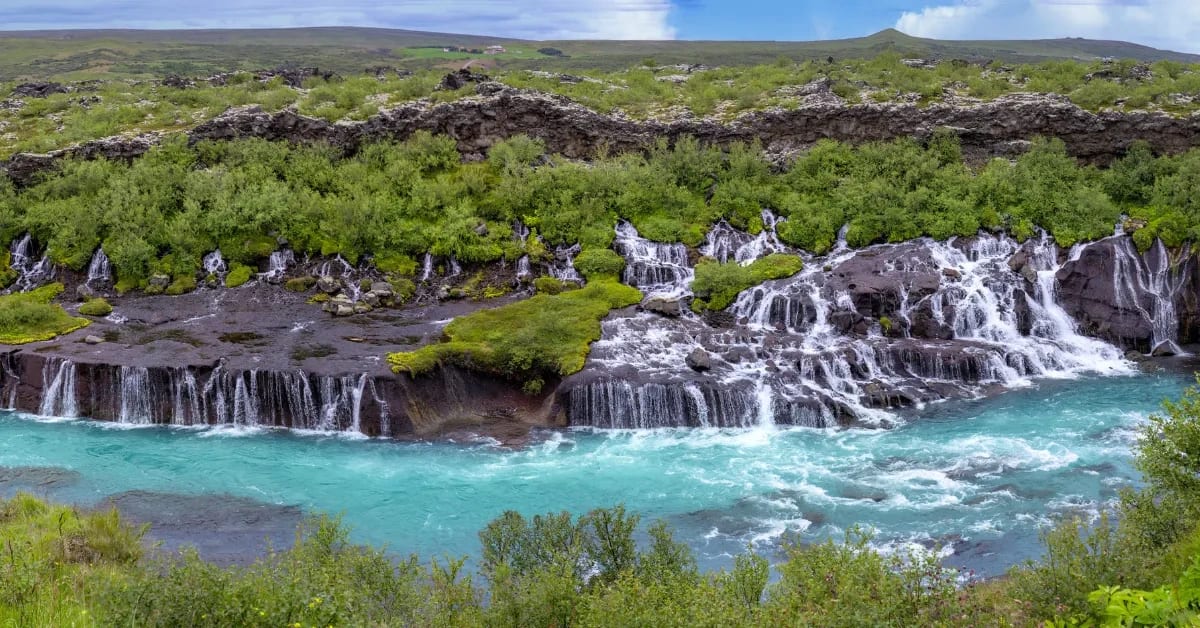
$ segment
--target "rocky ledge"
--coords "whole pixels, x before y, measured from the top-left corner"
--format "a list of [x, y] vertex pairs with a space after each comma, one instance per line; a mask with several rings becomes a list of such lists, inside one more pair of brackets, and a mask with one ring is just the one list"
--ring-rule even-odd
[[[1177, 153], [1200, 145], [1200, 116], [1177, 117], [1160, 113], [1089, 112], [1056, 95], [1017, 93], [986, 102], [960, 101], [922, 106], [911, 103], [845, 104], [818, 84], [798, 108], [749, 112], [728, 123], [705, 119], [681, 119], [670, 122], [643, 122], [599, 113], [559, 96], [511, 88], [493, 81], [478, 84], [478, 95], [439, 105], [423, 99], [386, 110], [362, 122], [329, 122], [287, 110], [269, 113], [256, 106], [234, 108], [188, 132], [191, 142], [252, 137], [297, 142], [325, 142], [351, 153], [364, 142], [382, 139], [405, 139], [420, 129], [454, 137], [466, 158], [477, 158], [498, 141], [521, 133], [544, 140], [550, 152], [573, 158], [591, 157], [601, 145], [612, 151], [641, 150], [659, 139], [692, 136], [711, 144], [757, 141], [782, 160], [824, 138], [857, 143], [905, 137], [925, 138], [941, 127], [958, 133], [965, 155], [976, 162], [995, 156], [1011, 156], [1024, 151], [1032, 137], [1043, 136], [1062, 138], [1071, 154], [1091, 163], [1106, 163], [1123, 154], [1136, 139], [1148, 142], [1157, 153]], [[16, 154], [2, 165], [13, 182], [25, 186], [63, 157], [130, 159], [141, 155], [160, 139], [156, 134], [100, 139], [46, 154]]]

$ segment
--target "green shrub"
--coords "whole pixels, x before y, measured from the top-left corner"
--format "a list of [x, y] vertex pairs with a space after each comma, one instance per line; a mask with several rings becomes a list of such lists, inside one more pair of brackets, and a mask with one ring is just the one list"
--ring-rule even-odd
[[63, 285], [59, 283], [52, 283], [28, 292], [0, 296], [0, 344], [16, 345], [47, 340], [89, 325], [88, 319], [70, 317], [61, 306], [51, 303], [52, 299], [63, 291]]
[[195, 290], [197, 286], [195, 277], [189, 274], [176, 277], [172, 283], [165, 289], [165, 294], [170, 295], [181, 295]]
[[722, 264], [710, 259], [702, 260], [696, 267], [696, 276], [691, 288], [696, 297], [693, 301], [693, 306], [697, 311], [712, 310], [723, 310], [733, 303], [740, 292], [768, 280], [786, 277], [796, 274], [803, 268], [803, 262], [798, 256], [776, 253], [757, 260], [746, 266], [731, 262]]
[[374, 259], [374, 265], [382, 272], [389, 275], [400, 275], [411, 276], [416, 272], [417, 266], [417, 262], [409, 256], [396, 253], [387, 253], [378, 255]]
[[388, 358], [395, 373], [426, 374], [440, 363], [445, 362], [522, 381], [569, 375], [582, 369], [592, 342], [600, 337], [600, 321], [612, 309], [636, 304], [642, 298], [639, 291], [611, 280], [597, 280], [582, 288], [555, 295], [540, 294], [529, 299], [492, 309], [483, 310], [455, 319], [444, 330], [445, 341], [427, 346], [412, 352], [390, 354]]
[[310, 276], [304, 276], [290, 279], [285, 282], [285, 289], [291, 292], [305, 292], [317, 283], [317, 278]]
[[587, 279], [600, 278], [617, 278], [624, 269], [626, 264], [624, 258], [611, 249], [589, 248], [582, 249], [573, 262], [576, 269]]
[[101, 317], [106, 316], [112, 312], [113, 308], [104, 298], [93, 298], [80, 305], [77, 311], [81, 314], [94, 317]]
[[234, 288], [243, 285], [249, 281], [254, 273], [253, 269], [248, 266], [235, 263], [225, 278], [225, 286], [229, 288]]
[[579, 286], [573, 282], [569, 282], [563, 281], [551, 276], [542, 276], [534, 279], [533, 284], [537, 293], [551, 295], [556, 295], [566, 291], [577, 289]]

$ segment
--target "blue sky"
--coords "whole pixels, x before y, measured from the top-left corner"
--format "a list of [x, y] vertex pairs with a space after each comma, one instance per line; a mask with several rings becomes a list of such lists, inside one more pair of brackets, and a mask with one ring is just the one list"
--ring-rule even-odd
[[535, 39], [603, 38], [620, 39], [755, 39], [802, 40], [861, 36], [890, 27], [918, 36], [959, 39], [1043, 38], [1072, 36], [1133, 41], [1164, 48], [1200, 53], [1200, 0], [204, 0], [0, 0], [0, 29], [91, 28], [206, 28], [354, 25], [499, 35]]

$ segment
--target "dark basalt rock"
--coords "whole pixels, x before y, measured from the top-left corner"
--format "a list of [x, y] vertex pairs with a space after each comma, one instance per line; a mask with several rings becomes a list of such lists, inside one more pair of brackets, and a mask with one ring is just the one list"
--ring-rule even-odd
[[[379, 139], [404, 139], [421, 130], [454, 136], [463, 155], [480, 155], [500, 141], [521, 133], [544, 141], [548, 151], [570, 158], [589, 158], [602, 146], [615, 153], [644, 149], [662, 137], [670, 141], [687, 135], [715, 145], [758, 140], [773, 155], [792, 155], [824, 138], [858, 143], [906, 137], [926, 138], [937, 128], [950, 128], [959, 134], [965, 156], [973, 162], [1021, 153], [1037, 135], [1061, 138], [1072, 155], [1088, 163], [1106, 164], [1124, 153], [1135, 140], [1146, 140], [1157, 153], [1178, 153], [1200, 145], [1200, 116], [1176, 117], [1161, 113], [1087, 112], [1060, 96], [1039, 94], [1010, 94], [989, 102], [966, 104], [936, 103], [925, 106], [908, 103], [847, 104], [820, 99], [790, 110], [772, 110], [748, 113], [725, 125], [706, 119], [683, 119], [671, 122], [641, 122], [598, 113], [565, 98], [488, 83], [485, 77], [468, 71], [450, 74], [445, 85], [455, 90], [474, 80], [490, 86], [481, 97], [448, 103], [414, 102], [381, 112], [365, 121], [332, 123], [298, 114], [291, 109], [269, 114], [256, 107], [234, 108], [189, 132], [191, 142], [251, 137], [298, 142], [324, 142], [351, 153], [363, 142]], [[158, 137], [141, 138], [106, 138], [44, 155], [15, 154], [7, 167], [9, 177], [20, 185], [29, 185], [36, 174], [63, 157], [126, 158], [142, 154]], [[290, 82], [317, 75], [309, 68], [280, 73]], [[815, 90], [813, 98], [826, 93]]]
[[701, 348], [697, 348], [688, 354], [685, 360], [688, 367], [697, 372], [705, 372], [713, 369], [713, 358], [708, 352]]
[[472, 72], [465, 68], [446, 74], [436, 88], [445, 91], [454, 91], [462, 88], [472, 83], [483, 83], [491, 80], [487, 75]]
[[72, 92], [71, 88], [56, 82], [43, 82], [39, 81], [20, 84], [13, 89], [12, 94], [15, 97], [25, 97], [44, 98], [54, 94]]

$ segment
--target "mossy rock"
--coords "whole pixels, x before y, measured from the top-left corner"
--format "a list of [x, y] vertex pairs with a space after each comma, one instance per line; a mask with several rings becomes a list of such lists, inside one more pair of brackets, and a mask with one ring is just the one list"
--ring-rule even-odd
[[301, 293], [309, 290], [316, 284], [317, 280], [315, 277], [309, 276], [299, 277], [287, 280], [285, 283], [285, 289], [291, 292]]
[[230, 271], [226, 276], [224, 285], [228, 288], [234, 288], [243, 285], [249, 281], [253, 275], [253, 270], [248, 266], [235, 263]]
[[637, 304], [641, 299], [641, 292], [612, 280], [591, 282], [583, 288], [555, 295], [541, 294], [526, 300], [491, 309], [483, 310], [455, 319], [445, 329], [446, 342], [429, 345], [415, 351], [390, 354], [388, 358], [394, 372], [419, 375], [431, 372], [440, 364], [449, 363], [523, 382], [530, 392], [538, 390], [546, 378], [570, 375], [582, 369], [593, 341], [600, 339], [601, 329], [600, 322], [612, 309]]
[[101, 317], [106, 316], [113, 311], [112, 306], [103, 298], [94, 298], [78, 306], [78, 310], [80, 314], [95, 317]]
[[613, 250], [604, 248], [586, 248], [574, 259], [574, 268], [588, 279], [603, 277], [617, 277], [624, 269], [626, 264], [625, 259]]
[[165, 290], [165, 294], [176, 296], [190, 292], [196, 289], [197, 285], [195, 277], [191, 275], [184, 275], [176, 278]]
[[383, 273], [390, 275], [398, 275], [411, 276], [416, 272], [417, 266], [417, 262], [409, 256], [395, 253], [384, 253], [376, 256], [373, 261], [376, 268]]
[[776, 253], [757, 260], [746, 267], [734, 262], [721, 264], [711, 259], [702, 260], [696, 267], [696, 275], [692, 285], [693, 292], [696, 296], [692, 304], [693, 310], [699, 312], [707, 310], [723, 310], [731, 305], [742, 291], [770, 280], [791, 276], [801, 271], [804, 263], [798, 256]]
[[566, 282], [553, 277], [544, 276], [536, 278], [533, 282], [536, 292], [540, 294], [555, 295], [578, 288], [578, 285], [573, 282]]

